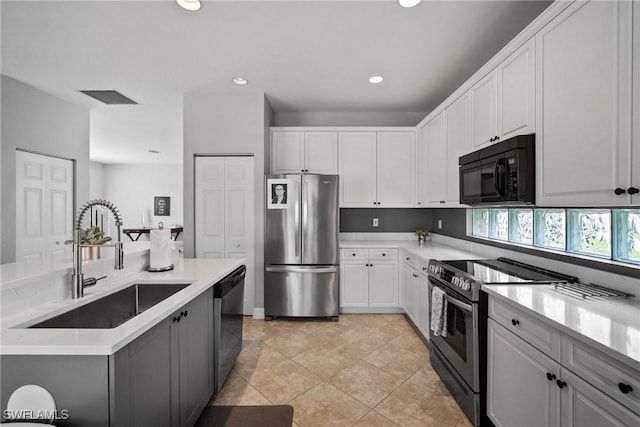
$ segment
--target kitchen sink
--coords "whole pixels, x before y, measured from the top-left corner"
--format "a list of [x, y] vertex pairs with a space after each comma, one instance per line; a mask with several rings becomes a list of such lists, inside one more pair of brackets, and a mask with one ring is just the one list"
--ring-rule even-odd
[[110, 329], [118, 326], [186, 287], [190, 283], [172, 284], [142, 284], [138, 283], [87, 304], [34, 325], [29, 328], [62, 328], [85, 329]]

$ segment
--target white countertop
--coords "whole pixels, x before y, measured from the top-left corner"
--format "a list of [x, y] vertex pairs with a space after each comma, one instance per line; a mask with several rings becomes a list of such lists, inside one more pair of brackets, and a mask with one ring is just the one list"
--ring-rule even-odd
[[420, 247], [417, 238], [409, 240], [340, 240], [339, 244], [340, 248], [398, 248], [413, 253], [414, 255], [428, 260], [432, 258], [441, 260], [454, 259], [478, 259], [483, 258], [477, 254], [462, 250], [440, 243], [432, 241], [427, 241], [424, 247]]
[[564, 294], [554, 290], [552, 285], [485, 285], [482, 289], [492, 296], [518, 305], [529, 310], [531, 314], [548, 323], [565, 333], [587, 342], [605, 353], [622, 361], [640, 371], [640, 301], [634, 298], [629, 300], [617, 298], [605, 299], [582, 299]]
[[[236, 268], [244, 263], [244, 259], [180, 259], [173, 270], [160, 273], [142, 272], [120, 279], [104, 282], [98, 282], [97, 286], [85, 289], [85, 296], [78, 300], [67, 299], [51, 303], [2, 319], [0, 342], [0, 355], [24, 355], [28, 354], [53, 355], [111, 355], [195, 298]], [[70, 310], [75, 307], [89, 303], [101, 297], [140, 282], [192, 283], [190, 285], [137, 316], [112, 329], [30, 329], [22, 327], [30, 325]]]

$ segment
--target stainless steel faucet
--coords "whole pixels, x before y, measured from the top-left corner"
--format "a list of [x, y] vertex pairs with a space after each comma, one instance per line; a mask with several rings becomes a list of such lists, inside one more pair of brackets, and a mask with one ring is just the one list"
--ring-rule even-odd
[[75, 223], [73, 242], [73, 260], [72, 283], [72, 299], [82, 298], [85, 283], [82, 271], [82, 253], [81, 248], [88, 245], [82, 245], [81, 241], [82, 229], [82, 221], [87, 210], [94, 206], [103, 206], [109, 209], [113, 213], [117, 230], [117, 240], [113, 246], [115, 247], [115, 270], [123, 269], [123, 245], [121, 241], [121, 233], [122, 219], [118, 210], [111, 202], [101, 199], [95, 199], [89, 201], [83, 205], [78, 214]]

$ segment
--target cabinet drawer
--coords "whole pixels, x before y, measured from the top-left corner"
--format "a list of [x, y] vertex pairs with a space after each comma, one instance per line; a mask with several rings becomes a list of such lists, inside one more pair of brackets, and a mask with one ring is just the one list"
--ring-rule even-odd
[[561, 341], [561, 336], [559, 332], [552, 327], [541, 321], [527, 314], [523, 311], [509, 304], [497, 300], [492, 297], [489, 300], [489, 316], [497, 322], [525, 340], [527, 342], [559, 362], [560, 361]]
[[369, 249], [369, 260], [388, 260], [397, 261], [398, 253], [397, 249], [382, 248], [380, 249]]
[[428, 275], [428, 267], [429, 261], [422, 258], [421, 257], [418, 261], [418, 269], [419, 273], [421, 273], [425, 275]]
[[402, 261], [416, 269], [418, 269], [418, 264], [419, 258], [409, 253], [403, 252], [402, 255]]
[[[570, 336], [562, 335], [562, 365], [566, 367], [618, 402], [635, 412], [640, 414], [640, 372], [578, 340]], [[627, 386], [631, 386], [632, 390], [627, 390]]]
[[367, 249], [341, 249], [340, 253], [341, 255], [341, 260], [366, 260], [368, 257], [368, 253]]

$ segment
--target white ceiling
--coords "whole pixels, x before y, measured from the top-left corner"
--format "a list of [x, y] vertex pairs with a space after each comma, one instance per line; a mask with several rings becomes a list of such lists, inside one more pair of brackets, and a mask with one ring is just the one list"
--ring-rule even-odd
[[[200, 12], [186, 12], [173, 1], [1, 1], [2, 73], [75, 103], [91, 107], [91, 160], [106, 163], [174, 163], [182, 161], [182, 93], [193, 90], [264, 92], [275, 112], [429, 112], [486, 62], [550, 3], [545, 1], [426, 1], [411, 10], [400, 7], [395, 0], [317, 1], [298, 0], [282, 1], [204, 1]], [[133, 106], [107, 106], [76, 92], [80, 90], [115, 89], [139, 103]], [[386, 79], [379, 86], [368, 83], [368, 76], [381, 73]], [[232, 85], [231, 78], [245, 76], [251, 84], [243, 87]], [[151, 148], [162, 152], [155, 155], [148, 153]]]

